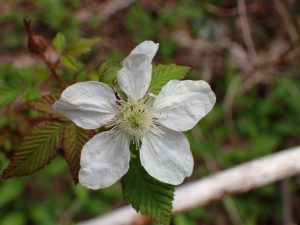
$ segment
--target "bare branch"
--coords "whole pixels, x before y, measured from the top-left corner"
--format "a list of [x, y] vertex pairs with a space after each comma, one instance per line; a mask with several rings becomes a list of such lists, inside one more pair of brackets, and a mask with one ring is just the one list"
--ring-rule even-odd
[[295, 45], [299, 40], [299, 35], [296, 28], [290, 15], [290, 13], [282, 0], [275, 0], [275, 7], [282, 19], [290, 37], [290, 38]]
[[[240, 193], [244, 192], [293, 176], [300, 174], [300, 147], [296, 147], [248, 162], [200, 180], [182, 186], [176, 189], [174, 202], [173, 203], [173, 210], [174, 214], [186, 211], [196, 207], [203, 206], [213, 201], [221, 199], [231, 194]], [[137, 224], [136, 222], [141, 216], [134, 211], [130, 206], [127, 206], [102, 216], [77, 224], [80, 225], [126, 225]]]
[[243, 33], [245, 43], [249, 52], [250, 58], [254, 66], [257, 65], [258, 62], [257, 55], [253, 41], [249, 24], [247, 13], [245, 0], [238, 0], [238, 7], [240, 16], [242, 33]]

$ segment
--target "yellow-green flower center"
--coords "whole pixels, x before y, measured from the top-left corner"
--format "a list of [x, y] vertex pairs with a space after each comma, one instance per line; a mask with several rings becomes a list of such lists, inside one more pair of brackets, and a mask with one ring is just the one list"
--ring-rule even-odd
[[120, 107], [119, 112], [116, 118], [116, 126], [132, 138], [137, 139], [141, 139], [144, 134], [151, 128], [152, 124], [152, 117], [151, 113], [149, 109], [149, 105], [144, 102], [140, 101], [138, 102], [123, 102], [123, 103]]

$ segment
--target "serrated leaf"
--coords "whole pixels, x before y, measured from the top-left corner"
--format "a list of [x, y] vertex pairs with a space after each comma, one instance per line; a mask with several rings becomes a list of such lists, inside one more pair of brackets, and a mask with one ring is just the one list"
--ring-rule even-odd
[[169, 65], [161, 65], [153, 66], [152, 79], [149, 89], [149, 93], [150, 92], [157, 94], [166, 83], [170, 80], [177, 80], [185, 78], [185, 77], [191, 68], [187, 66], [175, 65], [176, 64], [171, 64]]
[[54, 39], [53, 40], [53, 46], [55, 50], [61, 53], [63, 52], [65, 48], [66, 42], [64, 35], [60, 33], [57, 33]]
[[122, 67], [120, 65], [115, 63], [103, 62], [99, 67], [98, 71], [99, 75], [99, 81], [102, 82], [103, 82], [111, 86], [112, 86], [117, 83], [117, 74], [118, 70]]
[[15, 99], [21, 92], [22, 91], [16, 88], [10, 87], [0, 87], [0, 107], [4, 107], [15, 100]]
[[68, 68], [76, 72], [80, 70], [82, 68], [83, 64], [75, 58], [69, 55], [64, 55], [62, 56], [61, 56], [60, 60], [63, 65]]
[[65, 125], [63, 132], [63, 140], [62, 145], [65, 158], [69, 166], [72, 175], [75, 182], [77, 183], [78, 181], [78, 174], [80, 167], [80, 159], [81, 151], [84, 145], [91, 137], [91, 133], [88, 131], [77, 126], [73, 123], [69, 123]]
[[39, 170], [49, 163], [54, 157], [57, 154], [61, 140], [61, 135], [63, 127], [63, 123], [51, 122], [44, 122], [34, 127], [30, 134], [26, 136], [19, 147], [14, 153], [7, 168], [4, 171], [2, 175], [3, 178], [7, 178], [17, 176], [22, 176], [30, 174]]
[[52, 106], [56, 100], [58, 100], [60, 96], [60, 94], [56, 93], [52, 93], [54, 94], [47, 95], [40, 98], [34, 99], [30, 101], [26, 102], [27, 106], [30, 108], [42, 113], [48, 114], [53, 116], [62, 120], [67, 120], [62, 115], [53, 110]]
[[74, 41], [69, 44], [69, 46], [66, 51], [68, 55], [73, 56], [80, 56], [87, 53], [91, 51], [92, 47], [93, 47], [100, 42], [100, 38], [85, 39], [83, 38]]
[[172, 208], [172, 204], [174, 193], [174, 186], [161, 182], [157, 180], [150, 176], [140, 164], [140, 161], [136, 158], [132, 158], [130, 163], [130, 167], [127, 173], [122, 179], [122, 184], [124, 199], [130, 203], [131, 203], [134, 208], [144, 214], [151, 217], [158, 222], [165, 225], [169, 224], [171, 216]]

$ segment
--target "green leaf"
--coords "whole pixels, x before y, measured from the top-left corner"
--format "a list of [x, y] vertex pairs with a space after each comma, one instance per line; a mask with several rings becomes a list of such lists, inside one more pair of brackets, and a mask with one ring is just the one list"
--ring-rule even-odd
[[20, 180], [9, 180], [7, 181], [2, 183], [0, 187], [0, 208], [2, 208], [7, 204], [11, 202], [15, 202], [22, 194], [24, 187], [25, 186], [20, 185]]
[[22, 176], [30, 174], [39, 170], [51, 161], [58, 152], [61, 139], [61, 134], [63, 127], [63, 123], [51, 122], [44, 122], [34, 127], [30, 134], [25, 138], [19, 147], [14, 153], [7, 168], [4, 171], [2, 175], [3, 178], [7, 178], [17, 176]]
[[80, 70], [82, 68], [83, 64], [75, 58], [69, 55], [64, 55], [62, 56], [61, 56], [60, 60], [63, 65], [68, 68], [76, 72]]
[[57, 33], [54, 39], [53, 40], [53, 46], [55, 50], [61, 53], [64, 51], [66, 45], [66, 41], [64, 35], [60, 33]]
[[70, 43], [68, 48], [67, 49], [67, 54], [71, 56], [80, 56], [89, 52], [90, 52], [93, 47], [100, 42], [100, 38], [85, 39], [81, 38], [81, 39], [76, 40]]
[[151, 92], [157, 94], [166, 83], [170, 80], [177, 80], [185, 78], [187, 74], [190, 70], [191, 68], [187, 66], [175, 65], [176, 64], [171, 64], [169, 65], [158, 65], [153, 67], [153, 71], [152, 80], [149, 88], [149, 92]]
[[72, 175], [75, 182], [77, 183], [78, 181], [78, 174], [80, 167], [80, 157], [81, 151], [84, 145], [91, 137], [91, 132], [88, 131], [77, 126], [73, 123], [69, 123], [65, 125], [63, 132], [63, 139], [62, 146], [63, 148], [64, 156], [69, 166]]
[[56, 118], [66, 121], [66, 118], [64, 117], [60, 114], [53, 110], [52, 106], [56, 100], [58, 100], [60, 96], [60, 94], [56, 93], [52, 93], [54, 94], [47, 95], [40, 98], [34, 99], [30, 101], [26, 102], [26, 103], [28, 107], [37, 111], [43, 113], [51, 115]]
[[127, 173], [122, 179], [122, 184], [124, 199], [130, 203], [131, 203], [134, 208], [144, 214], [151, 217], [156, 220], [156, 221], [165, 225], [169, 224], [171, 216], [173, 196], [174, 196], [174, 186], [158, 181], [149, 175], [145, 170], [140, 164], [140, 161], [136, 158], [132, 158], [130, 163], [130, 167]]
[[13, 87], [0, 87], [0, 107], [4, 107], [15, 100], [15, 99], [21, 92], [22, 91], [17, 88]]
[[32, 88], [27, 88], [23, 94], [23, 97], [24, 101], [27, 101], [40, 97], [40, 91], [39, 89], [35, 87], [30, 87]]
[[7, 214], [4, 214], [6, 215], [2, 218], [1, 219], [1, 225], [25, 225], [26, 223], [26, 218], [24, 214], [20, 212], [11, 212]]
[[111, 86], [112, 86], [117, 83], [117, 74], [118, 70], [122, 67], [118, 64], [114, 63], [110, 63], [105, 61], [106, 62], [101, 63], [98, 70], [99, 76], [99, 81], [102, 82], [103, 82]]

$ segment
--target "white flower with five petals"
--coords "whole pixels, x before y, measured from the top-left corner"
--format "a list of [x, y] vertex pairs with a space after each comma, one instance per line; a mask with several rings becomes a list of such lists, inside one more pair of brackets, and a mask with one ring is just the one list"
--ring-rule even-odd
[[100, 82], [93, 81], [81, 82], [70, 86], [64, 90], [59, 100], [54, 103], [53, 108], [67, 117], [80, 127], [87, 129], [94, 129], [104, 126], [112, 128], [96, 135], [84, 145], [81, 155], [79, 177], [79, 182], [84, 186], [91, 189], [107, 188], [121, 178], [129, 170], [130, 152], [129, 146], [132, 140], [138, 144], [141, 164], [150, 175], [160, 181], [175, 185], [182, 183], [184, 178], [191, 175], [194, 163], [188, 140], [182, 132], [192, 129], [212, 108], [215, 103], [216, 98], [209, 85], [205, 81], [177, 80], [171, 80], [163, 87], [158, 95], [154, 96], [148, 93], [152, 75], [152, 61], [160, 45], [150, 41], [144, 41], [135, 48], [123, 62], [123, 68], [119, 70], [117, 76], [120, 88], [127, 96], [126, 100], [120, 99], [108, 85]]

